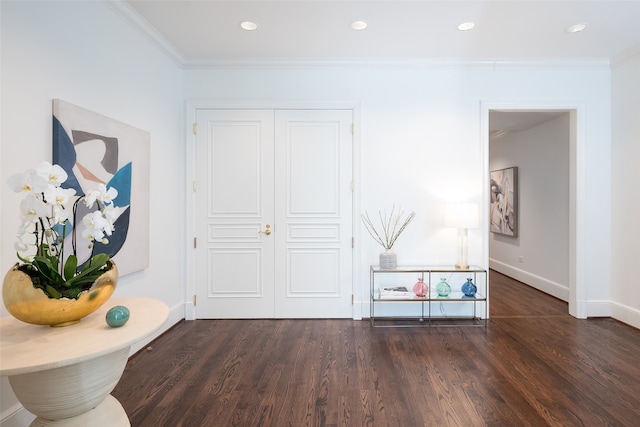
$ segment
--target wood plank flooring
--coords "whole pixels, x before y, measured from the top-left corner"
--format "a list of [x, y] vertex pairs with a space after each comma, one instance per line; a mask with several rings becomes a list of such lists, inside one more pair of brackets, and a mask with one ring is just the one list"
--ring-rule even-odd
[[567, 315], [567, 304], [493, 271], [490, 275], [491, 318], [486, 328], [371, 328], [368, 321], [338, 320], [204, 320], [181, 322], [131, 359], [113, 394], [122, 404], [134, 427], [161, 426], [239, 426], [243, 427], [320, 426], [391, 426], [395, 427], [448, 426], [640, 426], [640, 331], [608, 318], [579, 320]]

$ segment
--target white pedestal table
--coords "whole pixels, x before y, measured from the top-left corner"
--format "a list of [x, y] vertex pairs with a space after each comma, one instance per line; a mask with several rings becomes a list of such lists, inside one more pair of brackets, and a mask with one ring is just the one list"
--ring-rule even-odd
[[[59, 328], [26, 324], [12, 317], [0, 318], [0, 375], [7, 376], [14, 392], [25, 409], [38, 416], [30, 426], [103, 426], [107, 427], [130, 426], [128, 418], [121, 404], [110, 394], [120, 379], [128, 359], [131, 345], [153, 334], [165, 323], [168, 317], [168, 308], [165, 303], [151, 298], [128, 297], [124, 298], [112, 298], [95, 312], [73, 325]], [[108, 310], [117, 305], [126, 306], [130, 311], [130, 320], [123, 326], [115, 329], [107, 325], [105, 317]]]

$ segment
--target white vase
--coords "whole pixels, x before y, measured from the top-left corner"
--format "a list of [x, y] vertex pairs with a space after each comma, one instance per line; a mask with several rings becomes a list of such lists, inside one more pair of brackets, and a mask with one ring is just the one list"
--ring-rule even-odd
[[385, 269], [390, 270], [397, 268], [397, 256], [395, 252], [391, 252], [390, 250], [386, 250], [386, 251], [380, 254], [379, 261], [379, 265], [381, 269]]

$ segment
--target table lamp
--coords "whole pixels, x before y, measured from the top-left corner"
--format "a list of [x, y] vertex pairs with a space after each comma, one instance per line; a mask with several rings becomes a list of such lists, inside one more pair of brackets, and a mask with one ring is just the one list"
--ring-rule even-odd
[[479, 224], [478, 205], [475, 203], [450, 203], [445, 206], [444, 227], [458, 228], [458, 251], [457, 262], [454, 267], [457, 269], [469, 269], [468, 258], [468, 228], [477, 228]]

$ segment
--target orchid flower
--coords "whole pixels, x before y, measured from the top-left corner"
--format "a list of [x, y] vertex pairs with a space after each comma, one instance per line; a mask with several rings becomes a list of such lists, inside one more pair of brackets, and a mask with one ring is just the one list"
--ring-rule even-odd
[[64, 169], [58, 165], [53, 165], [45, 161], [37, 168], [37, 172], [39, 176], [43, 177], [48, 183], [56, 187], [58, 187], [67, 180], [68, 176]]
[[118, 192], [115, 188], [111, 187], [107, 190], [105, 185], [100, 184], [99, 186], [100, 192], [101, 190], [101, 195], [99, 199], [101, 201], [106, 205], [107, 205], [111, 204], [118, 194]]
[[111, 233], [115, 228], [115, 222], [117, 219], [125, 209], [121, 207], [118, 207], [111, 205], [104, 208], [103, 211], [104, 216], [109, 225], [109, 226], [105, 228], [106, 235], [111, 235]]
[[21, 174], [15, 174], [9, 177], [8, 182], [9, 187], [15, 192], [25, 192], [35, 194], [39, 194], [47, 188], [47, 182], [44, 178], [37, 174], [35, 170], [30, 169]]
[[53, 221], [58, 224], [63, 225], [64, 225], [69, 218], [69, 216], [66, 210], [61, 206], [56, 205], [52, 207]]
[[46, 216], [47, 210], [47, 205], [41, 200], [32, 194], [28, 194], [22, 201], [20, 205], [20, 215], [24, 222], [29, 223], [35, 223], [41, 217]]
[[14, 248], [19, 252], [25, 252], [28, 248], [27, 244], [24, 242], [21, 235], [19, 235], [17, 236], [17, 240], [14, 244]]
[[[84, 216], [82, 221], [86, 228], [85, 229], [81, 236], [89, 240], [102, 241], [104, 234], [105, 228], [110, 228], [109, 224], [100, 211], [95, 211]], [[111, 234], [111, 230], [109, 230], [109, 234]]]
[[46, 203], [52, 205], [63, 206], [69, 202], [70, 198], [76, 194], [76, 189], [66, 189], [49, 185], [43, 192]]
[[92, 229], [86, 228], [82, 233], [82, 237], [87, 240], [89, 241], [88, 247], [90, 248], [93, 246], [93, 242], [96, 241], [101, 241], [104, 237], [104, 233], [99, 229]]
[[16, 237], [20, 240], [25, 233], [25, 224], [23, 223], [21, 223], [16, 232]]
[[100, 201], [105, 205], [111, 204], [118, 194], [117, 190], [111, 186], [108, 190], [105, 184], [98, 184], [98, 189], [91, 192], [85, 196], [85, 205], [90, 208], [91, 208], [96, 200]]
[[84, 199], [84, 203], [86, 207], [91, 208], [100, 195], [100, 193], [98, 190], [94, 190], [85, 194]]

